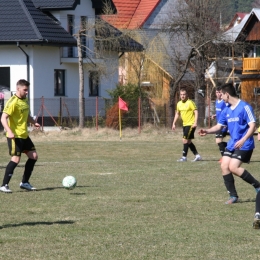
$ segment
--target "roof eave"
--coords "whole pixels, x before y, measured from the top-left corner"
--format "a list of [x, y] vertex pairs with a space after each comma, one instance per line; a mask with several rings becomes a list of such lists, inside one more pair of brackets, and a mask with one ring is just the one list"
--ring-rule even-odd
[[77, 45], [77, 43], [70, 42], [66, 43], [62, 42], [57, 42], [42, 40], [44, 41], [34, 40], [36, 41], [29, 40], [31, 41], [18, 40], [12, 41], [8, 40], [6, 41], [0, 41], [0, 45], [17, 45], [18, 42], [20, 46], [21, 45], [33, 45], [48, 46], [65, 47], [76, 47]]

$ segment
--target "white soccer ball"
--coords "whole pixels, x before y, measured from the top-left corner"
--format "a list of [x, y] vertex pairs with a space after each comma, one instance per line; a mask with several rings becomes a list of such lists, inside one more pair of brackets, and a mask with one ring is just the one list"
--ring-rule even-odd
[[75, 177], [73, 176], [67, 176], [63, 179], [62, 183], [63, 187], [69, 190], [71, 190], [75, 188], [77, 183], [77, 181]]

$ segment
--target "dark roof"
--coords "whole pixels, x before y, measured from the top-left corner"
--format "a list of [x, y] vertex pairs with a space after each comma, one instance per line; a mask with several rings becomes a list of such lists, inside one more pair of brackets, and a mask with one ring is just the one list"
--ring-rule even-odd
[[125, 52], [140, 52], [144, 50], [144, 49], [143, 45], [134, 40], [134, 39], [126, 34], [125, 34], [110, 24], [103, 20], [97, 17], [96, 21], [96, 25], [100, 24], [100, 26], [96, 31], [96, 38], [97, 36], [96, 42], [97, 46], [103, 46], [103, 48], [107, 48], [111, 50]]
[[45, 13], [35, 7], [34, 2], [70, 2], [62, 0], [57, 1], [21, 0], [9, 0], [7, 1], [0, 1], [0, 44], [15, 44], [18, 42], [21, 44], [36, 44], [56, 46], [76, 46], [76, 42], [75, 38], [70, 35], [52, 16]]
[[78, 3], [79, 5], [79, 0], [42, 0], [33, 0], [33, 2], [36, 8], [38, 8], [42, 10], [53, 10], [57, 9], [62, 10], [74, 10]]

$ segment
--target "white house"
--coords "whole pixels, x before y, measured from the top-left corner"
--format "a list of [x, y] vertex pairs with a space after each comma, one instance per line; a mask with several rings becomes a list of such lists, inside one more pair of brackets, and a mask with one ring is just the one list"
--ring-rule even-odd
[[[10, 0], [6, 1], [0, 1], [0, 85], [15, 93], [16, 83], [19, 79], [26, 79], [31, 83], [29, 96], [32, 115], [37, 115], [41, 104], [41, 97], [48, 99], [60, 99], [60, 97], [79, 98], [79, 79], [78, 56], [76, 40], [72, 35], [76, 33], [82, 24], [91, 24], [95, 23], [95, 15], [101, 12], [103, 5], [103, 1], [99, 0]], [[83, 52], [84, 58], [84, 95], [86, 100], [91, 99], [95, 100], [98, 97], [109, 98], [107, 91], [114, 88], [118, 81], [118, 69], [113, 69], [118, 67], [118, 51], [110, 51], [107, 55], [106, 59], [97, 59], [94, 49], [94, 41], [89, 37], [82, 37], [82, 43], [88, 48]], [[48, 108], [52, 115], [56, 117], [59, 112], [59, 102], [54, 102], [55, 104]], [[105, 76], [97, 70], [98, 64], [103, 64], [103, 68], [109, 68]], [[72, 116], [78, 116], [78, 106], [73, 111]], [[93, 115], [93, 111], [86, 111], [86, 115]], [[88, 34], [95, 33], [95, 30], [90, 30]], [[99, 106], [105, 106], [101, 101]]]

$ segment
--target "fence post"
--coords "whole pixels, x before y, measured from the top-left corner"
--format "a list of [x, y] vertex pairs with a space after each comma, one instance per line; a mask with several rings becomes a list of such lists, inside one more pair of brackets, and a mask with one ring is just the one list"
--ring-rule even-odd
[[166, 103], [164, 103], [164, 108], [165, 122], [165, 129], [167, 125], [167, 118], [166, 107]]
[[41, 106], [42, 116], [42, 130], [43, 132], [44, 122], [44, 98], [42, 95], [42, 102]]
[[60, 99], [60, 127], [62, 124], [62, 118], [63, 114], [62, 111], [63, 113], [62, 108], [63, 101], [61, 96]]
[[138, 101], [138, 123], [139, 135], [141, 132], [141, 99], [139, 96]]
[[96, 130], [98, 130], [98, 97], [96, 97]]

